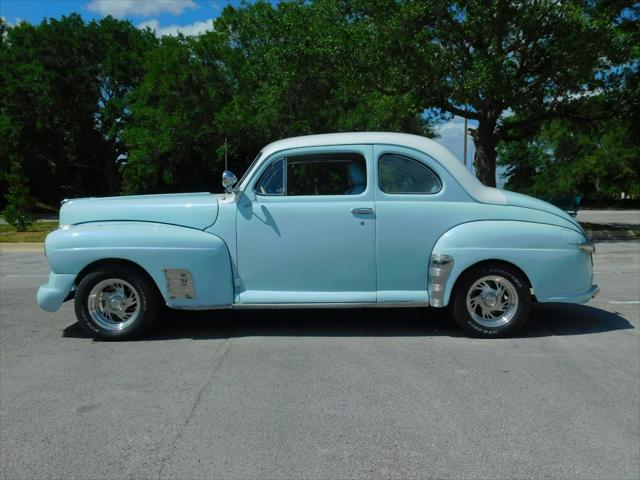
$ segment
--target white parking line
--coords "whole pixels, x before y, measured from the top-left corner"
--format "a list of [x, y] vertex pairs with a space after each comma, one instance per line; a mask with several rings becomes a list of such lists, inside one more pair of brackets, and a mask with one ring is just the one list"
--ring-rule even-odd
[[640, 304], [640, 301], [607, 301], [607, 303], [614, 304]]

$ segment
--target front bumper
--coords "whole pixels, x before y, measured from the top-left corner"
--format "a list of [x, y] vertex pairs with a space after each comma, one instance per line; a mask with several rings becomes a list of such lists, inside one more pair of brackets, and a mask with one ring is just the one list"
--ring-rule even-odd
[[584, 304], [588, 302], [599, 294], [600, 290], [598, 285], [593, 285], [588, 289], [581, 292], [567, 296], [544, 298], [546, 299], [540, 301], [544, 303], [551, 302], [574, 303]]
[[48, 282], [40, 286], [37, 293], [37, 302], [41, 309], [49, 312], [53, 312], [57, 311], [70, 294], [72, 288], [76, 278], [76, 274], [61, 274], [51, 273]]

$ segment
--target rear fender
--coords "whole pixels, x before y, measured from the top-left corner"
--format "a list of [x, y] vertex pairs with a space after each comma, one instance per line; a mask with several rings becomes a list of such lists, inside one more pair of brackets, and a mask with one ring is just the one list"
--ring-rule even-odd
[[[471, 266], [484, 261], [502, 261], [513, 265], [520, 269], [526, 276], [538, 301], [552, 301], [558, 298], [568, 298], [590, 289], [592, 285], [592, 270], [590, 257], [578, 247], [588, 240], [583, 235], [573, 230], [553, 225], [518, 221], [477, 221], [459, 225], [449, 230], [438, 239], [433, 251], [431, 269], [438, 273], [444, 270], [448, 277], [444, 279], [429, 275], [430, 294], [433, 290], [435, 306], [443, 306], [448, 304], [454, 285], [461, 274]], [[434, 261], [451, 260], [445, 269], [434, 267]], [[437, 285], [439, 281], [442, 285], [442, 289], [432, 288], [432, 283]]]

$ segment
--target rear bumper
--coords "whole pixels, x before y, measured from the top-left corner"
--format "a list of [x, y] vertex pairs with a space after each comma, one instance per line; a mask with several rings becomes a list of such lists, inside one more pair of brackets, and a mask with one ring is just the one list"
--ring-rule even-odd
[[37, 302], [41, 309], [50, 312], [54, 312], [58, 310], [62, 304], [69, 296], [77, 274], [61, 274], [51, 273], [48, 282], [40, 286], [37, 293]]
[[552, 297], [543, 299], [538, 301], [542, 303], [552, 302], [573, 303], [577, 303], [582, 304], [586, 303], [598, 295], [600, 290], [598, 285], [592, 285], [589, 289], [571, 295], [558, 297]]

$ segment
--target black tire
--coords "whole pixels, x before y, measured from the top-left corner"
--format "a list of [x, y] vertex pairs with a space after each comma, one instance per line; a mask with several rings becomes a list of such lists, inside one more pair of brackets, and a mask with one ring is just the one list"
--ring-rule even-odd
[[[75, 296], [75, 311], [78, 322], [83, 329], [96, 338], [104, 340], [128, 340], [139, 336], [147, 330], [155, 321], [159, 310], [159, 298], [156, 288], [146, 276], [135, 269], [125, 266], [105, 266], [85, 276], [78, 286]], [[93, 288], [110, 279], [122, 280], [128, 284], [125, 291], [130, 292], [129, 286], [134, 289], [138, 300], [137, 316], [125, 328], [115, 329], [117, 327], [105, 328], [90, 312], [90, 296]], [[121, 320], [114, 316], [116, 320]]]
[[[527, 280], [518, 270], [507, 265], [497, 264], [493, 265], [483, 264], [471, 269], [463, 274], [458, 280], [454, 289], [450, 306], [450, 310], [455, 320], [465, 332], [471, 336], [485, 338], [505, 337], [510, 336], [520, 330], [527, 320], [531, 309], [531, 296]], [[517, 296], [517, 306], [514, 306], [512, 315], [507, 322], [505, 315], [502, 320], [484, 320], [484, 324], [475, 319], [467, 305], [467, 297], [476, 282], [486, 277], [499, 277], [509, 282]], [[476, 316], [482, 316], [477, 313], [482, 311], [482, 307], [478, 306], [476, 310]], [[499, 325], [487, 325], [487, 323], [498, 323], [502, 321], [506, 322]], [[479, 293], [480, 289], [474, 289], [472, 293]], [[489, 280], [491, 285], [496, 285], [495, 281]], [[509, 300], [507, 294], [505, 298], [505, 302]]]

